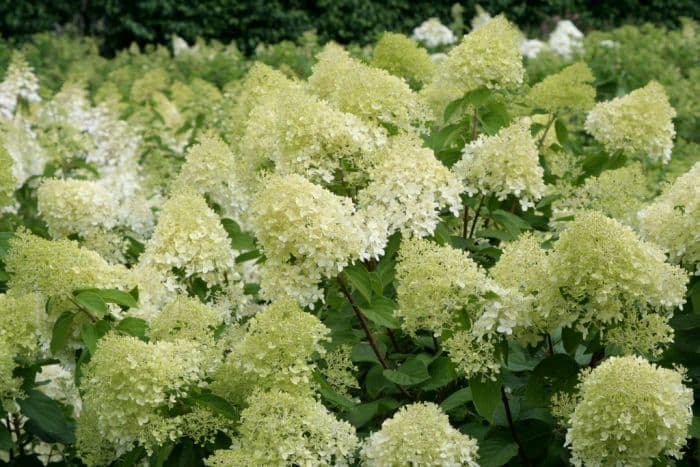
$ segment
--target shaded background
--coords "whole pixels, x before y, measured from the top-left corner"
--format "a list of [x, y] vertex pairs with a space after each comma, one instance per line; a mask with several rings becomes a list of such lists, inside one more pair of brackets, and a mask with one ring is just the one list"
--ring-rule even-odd
[[[250, 53], [259, 42], [275, 43], [285, 39], [295, 39], [305, 31], [315, 28], [321, 41], [333, 39], [342, 43], [368, 43], [374, 41], [379, 33], [386, 30], [409, 32], [428, 17], [436, 16], [446, 23], [451, 23], [450, 9], [456, 0], [411, 1], [407, 0], [273, 0], [269, 1], [243, 0], [148, 0], [134, 1], [112, 0], [0, 0], [0, 35], [20, 41], [34, 32], [60, 30], [69, 25], [86, 35], [98, 35], [102, 40], [102, 52], [108, 55], [135, 42], [140, 44], [168, 42], [172, 34], [177, 34], [191, 42], [198, 37], [217, 39], [227, 42], [234, 40], [242, 51]], [[700, 0], [667, 0], [645, 1], [619, 0], [588, 1], [576, 0], [523, 1], [509, 0], [480, 0], [479, 4], [492, 14], [503, 12], [519, 26], [534, 33], [541, 28], [547, 28], [557, 16], [572, 19], [583, 30], [649, 22], [664, 26], [675, 26], [680, 15], [700, 19]], [[477, 1], [462, 1], [466, 23], [474, 14]]]

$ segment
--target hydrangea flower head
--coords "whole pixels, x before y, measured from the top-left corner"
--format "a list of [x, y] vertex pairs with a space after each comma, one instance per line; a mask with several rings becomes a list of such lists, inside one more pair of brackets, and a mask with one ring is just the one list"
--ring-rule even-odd
[[348, 466], [354, 459], [354, 454], [358, 441], [353, 427], [348, 422], [338, 420], [318, 401], [311, 396], [296, 395], [277, 390], [266, 392], [260, 392], [249, 398], [248, 407], [241, 412], [241, 423], [238, 429], [239, 435], [231, 449], [218, 451], [206, 460], [206, 464], [212, 467], [227, 467], [235, 465], [249, 465]]
[[17, 105], [20, 99], [24, 99], [28, 102], [37, 102], [41, 100], [38, 94], [39, 86], [38, 80], [32, 69], [27, 62], [23, 54], [18, 51], [14, 51], [3, 80], [0, 84], [0, 115], [10, 119], [14, 115]]
[[402, 131], [414, 131], [414, 125], [420, 126], [428, 117], [427, 110], [418, 96], [403, 79], [394, 76], [384, 70], [368, 66], [353, 58], [343, 48], [336, 44], [329, 42], [317, 56], [318, 60], [308, 81], [310, 87], [313, 92], [339, 110], [356, 115], [369, 123], [380, 124], [396, 128]]
[[566, 438], [571, 449], [573, 465], [620, 465], [651, 466], [656, 457], [662, 455], [680, 458], [692, 418], [693, 392], [683, 384], [684, 376], [681, 372], [656, 366], [638, 357], [612, 357], [584, 376], [579, 386], [580, 400], [569, 422], [570, 426]]
[[675, 130], [672, 120], [677, 113], [669, 103], [665, 90], [658, 82], [652, 81], [644, 87], [631, 92], [625, 96], [598, 103], [587, 116], [584, 128], [611, 153], [619, 151], [633, 155], [647, 156], [651, 160], [666, 163], [670, 160]]
[[400, 33], [392, 33], [386, 32], [380, 39], [375, 46], [372, 58], [371, 65], [385, 70], [406, 80], [419, 83], [428, 81], [434, 70], [434, 64], [427, 51], [417, 45], [415, 41]]
[[583, 52], [583, 33], [569, 20], [562, 20], [557, 23], [554, 31], [550, 35], [548, 43], [550, 49], [567, 59], [572, 57], [574, 54]]
[[528, 99], [533, 107], [543, 109], [548, 112], [555, 114], [564, 111], [580, 112], [590, 110], [595, 104], [595, 90], [590, 83], [594, 82], [594, 77], [589, 67], [582, 61], [568, 66], [559, 72], [548, 76], [533, 86], [528, 95]]
[[493, 195], [501, 201], [510, 195], [518, 197], [523, 210], [527, 209], [543, 196], [545, 188], [543, 178], [544, 172], [539, 163], [537, 146], [526, 121], [520, 121], [502, 129], [494, 136], [482, 135], [464, 148], [462, 158], [452, 168], [453, 172], [464, 181], [467, 192], [471, 195], [479, 193], [485, 196]]
[[477, 442], [467, 435], [461, 433], [450, 425], [448, 417], [435, 403], [423, 402], [401, 407], [393, 417], [384, 421], [380, 430], [371, 434], [362, 447], [361, 454], [364, 464], [370, 467], [386, 467], [402, 465], [416, 465], [436, 467], [441, 466], [459, 466], [478, 467], [478, 449]]
[[412, 38], [422, 43], [429, 48], [434, 48], [453, 44], [457, 40], [453, 32], [447, 26], [443, 25], [438, 18], [429, 18], [413, 30]]

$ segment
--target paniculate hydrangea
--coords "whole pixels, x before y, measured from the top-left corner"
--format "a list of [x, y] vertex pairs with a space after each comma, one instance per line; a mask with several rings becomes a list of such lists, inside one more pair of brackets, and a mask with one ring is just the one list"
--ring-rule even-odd
[[[595, 211], [586, 211], [577, 214], [576, 219], [570, 223], [554, 246], [550, 259], [550, 275], [553, 282], [549, 292], [557, 294], [561, 302], [559, 312], [578, 320], [581, 327], [591, 322], [602, 328], [607, 323], [624, 322], [639, 315], [644, 315], [648, 309], [654, 309], [663, 314], [670, 314], [675, 308], [683, 305], [687, 275], [679, 267], [668, 264], [662, 251], [652, 244], [644, 242], [628, 227]], [[556, 307], [556, 301], [551, 306]]]
[[604, 171], [599, 176], [587, 178], [582, 186], [572, 187], [572, 192], [567, 196], [552, 203], [553, 219], [573, 215], [578, 211], [586, 209], [599, 211], [604, 214], [628, 225], [636, 225], [636, 213], [644, 201], [650, 197], [650, 192], [647, 179], [643, 172], [641, 164], [634, 163], [622, 168]]
[[350, 199], [338, 196], [298, 175], [276, 176], [265, 178], [264, 187], [253, 200], [251, 220], [253, 229], [267, 259], [261, 268], [261, 283], [263, 295], [270, 298], [284, 295], [283, 291], [274, 288], [286, 280], [276, 274], [275, 269], [284, 268], [289, 273], [287, 290], [304, 305], [312, 305], [316, 298], [309, 294], [322, 277], [334, 277], [350, 262], [359, 257], [364, 245], [364, 239], [360, 224], [354, 214], [355, 209]]
[[453, 32], [446, 26], [442, 24], [438, 18], [430, 18], [414, 29], [412, 34], [412, 38], [423, 43], [429, 48], [434, 48], [453, 44], [457, 40]]
[[520, 121], [500, 130], [497, 134], [492, 136], [482, 135], [464, 148], [461, 160], [453, 166], [453, 172], [464, 181], [467, 192], [471, 195], [479, 193], [485, 196], [493, 195], [501, 201], [511, 194], [517, 197], [523, 210], [527, 209], [543, 196], [545, 188], [543, 178], [543, 170], [539, 163], [538, 149], [526, 121]]
[[111, 193], [101, 185], [93, 181], [79, 180], [45, 179], [37, 190], [38, 210], [48, 227], [49, 233], [53, 238], [62, 238], [74, 234], [83, 236], [115, 227], [117, 220], [117, 202]]
[[362, 447], [361, 454], [364, 465], [371, 467], [388, 467], [410, 465], [415, 466], [446, 467], [456, 467], [461, 466], [478, 467], [478, 448], [476, 440], [450, 426], [448, 417], [435, 403], [422, 402], [403, 406], [391, 418], [384, 421], [380, 430], [373, 433], [369, 436]]
[[665, 90], [658, 82], [652, 81], [644, 87], [631, 92], [625, 96], [598, 103], [588, 114], [584, 128], [611, 153], [620, 151], [634, 155], [646, 156], [653, 161], [660, 161], [667, 164], [670, 159], [675, 131], [672, 120], [677, 113], [669, 103]]
[[113, 288], [128, 289], [132, 281], [129, 271], [121, 265], [110, 265], [97, 253], [80, 247], [75, 241], [65, 240], [47, 240], [36, 236], [26, 231], [19, 231], [10, 241], [10, 249], [5, 259], [6, 271], [10, 274], [9, 287], [15, 295], [37, 293], [45, 297], [54, 296], [63, 298], [70, 297], [74, 290], [82, 288]]
[[325, 366], [321, 371], [329, 385], [337, 392], [350, 398], [350, 390], [359, 390], [360, 388], [356, 375], [358, 370], [351, 359], [352, 347], [346, 344], [338, 347], [324, 356]]
[[479, 4], [475, 5], [476, 14], [472, 18], [470, 22], [471, 23], [472, 31], [478, 29], [482, 27], [494, 18], [482, 7]]
[[553, 114], [560, 113], [564, 111], [581, 112], [591, 109], [595, 104], [595, 89], [591, 84], [595, 79], [589, 67], [582, 61], [568, 66], [559, 72], [548, 76], [532, 87], [527, 96], [528, 100], [533, 107], [541, 109]]
[[583, 52], [583, 33], [569, 20], [562, 20], [557, 22], [555, 29], [550, 35], [548, 43], [550, 49], [568, 59], [574, 55]]
[[14, 51], [3, 80], [0, 84], [0, 116], [11, 118], [14, 114], [20, 98], [28, 102], [37, 102], [41, 100], [38, 94], [39, 86], [38, 80], [22, 53], [18, 51]]
[[14, 175], [13, 168], [14, 163], [12, 158], [8, 152], [1, 143], [2, 140], [0, 136], [0, 210], [14, 203], [14, 192], [17, 187], [17, 180]]
[[700, 272], [700, 219], [700, 163], [696, 163], [686, 174], [679, 177], [654, 201], [639, 212], [640, 229], [642, 237], [654, 242], [667, 252], [672, 262], [686, 265], [691, 269], [695, 266], [696, 275]]
[[248, 407], [241, 412], [241, 423], [238, 429], [239, 437], [235, 439], [230, 449], [217, 451], [205, 461], [210, 467], [221, 467], [240, 466], [251, 467], [264, 465], [309, 467], [316, 466], [349, 466], [353, 461], [358, 440], [353, 427], [348, 422], [338, 420], [319, 402], [309, 395], [295, 395], [276, 390], [268, 392], [260, 392], [250, 398]]
[[330, 330], [313, 315], [304, 311], [290, 298], [272, 304], [250, 319], [246, 334], [235, 346], [215, 375], [212, 387], [214, 391], [226, 398], [237, 403], [243, 402], [256, 388], [279, 388], [291, 393], [310, 393], [309, 389], [312, 383], [312, 376], [315, 366], [310, 362], [314, 354], [325, 355], [325, 349], [322, 344], [329, 339]]
[[519, 47], [521, 54], [529, 59], [535, 59], [543, 51], [548, 49], [548, 45], [542, 41], [537, 39], [529, 39], [522, 42]]
[[442, 115], [445, 106], [451, 101], [462, 97], [465, 93], [481, 88], [500, 90], [515, 88], [523, 83], [524, 70], [519, 48], [519, 34], [516, 28], [501, 15], [499, 15], [477, 30], [465, 36], [461, 43], [450, 51], [447, 58], [439, 64], [432, 82], [422, 90], [422, 94], [437, 115]]
[[606, 328], [603, 340], [607, 343], [616, 346], [624, 355], [635, 354], [640, 354], [652, 360], [658, 359], [666, 349], [674, 340], [674, 331], [668, 322], [670, 317], [657, 314], [649, 314], [642, 316], [632, 316], [620, 324]]
[[640, 357], [612, 357], [584, 376], [579, 386], [580, 400], [571, 418], [566, 443], [571, 448], [573, 464], [577, 466], [586, 465], [612, 466], [617, 465], [651, 466], [658, 456], [682, 457], [681, 450], [685, 445], [692, 417], [693, 391], [683, 385], [684, 373], [652, 365]]
[[216, 328], [223, 323], [223, 318], [219, 312], [202, 303], [199, 299], [185, 296], [177, 296], [173, 301], [164, 306], [161, 312], [150, 321], [148, 335], [153, 339], [158, 340], [173, 341], [179, 339], [186, 339], [206, 344], [213, 341], [213, 334]]
[[369, 183], [358, 195], [358, 209], [362, 211], [374, 210], [388, 225], [387, 236], [398, 230], [407, 235], [427, 236], [432, 234], [439, 221], [439, 214], [442, 207], [447, 205], [456, 217], [462, 204], [460, 196], [462, 189], [460, 181], [440, 162], [436, 158], [431, 150], [422, 146], [421, 140], [416, 136], [406, 134], [392, 138], [389, 144], [378, 153], [376, 162], [368, 171]]
[[372, 66], [383, 69], [410, 82], [419, 83], [427, 82], [430, 78], [434, 70], [435, 66], [427, 51], [419, 46], [415, 41], [400, 33], [392, 33], [388, 32], [383, 34], [381, 38], [374, 47], [371, 64]]
[[382, 129], [365, 123], [356, 116], [333, 109], [329, 104], [301, 90], [287, 90], [268, 94], [261, 98], [259, 104], [251, 110], [245, 133], [240, 141], [241, 161], [239, 165], [246, 186], [255, 188], [259, 172], [263, 169], [271, 169], [280, 175], [299, 174], [317, 183], [330, 183], [345, 165], [359, 165], [386, 141], [386, 136]]
[[161, 412], [186, 396], [188, 390], [202, 381], [205, 358], [194, 342], [182, 340], [147, 343], [131, 336], [109, 334], [99, 340], [96, 352], [86, 366], [80, 383], [84, 406], [79, 420], [77, 434], [77, 447], [83, 461], [89, 465], [104, 465], [138, 445], [150, 450], [171, 440], [177, 436], [177, 420], [165, 417]]
[[23, 294], [15, 296], [0, 294], [0, 339], [8, 344], [15, 354], [20, 354], [25, 357], [31, 357], [38, 349], [37, 334], [41, 325], [42, 319], [45, 313], [43, 301], [36, 294]]
[[37, 139], [36, 134], [31, 128], [29, 123], [21, 119], [15, 119], [11, 120], [4, 120], [0, 119], [0, 142], [8, 153], [12, 159], [12, 173], [17, 182], [16, 188], [21, 187], [30, 177], [43, 174], [44, 168], [49, 159], [48, 153], [40, 144]]
[[224, 213], [238, 219], [241, 213], [248, 207], [249, 201], [243, 194], [241, 189], [236, 166], [236, 160], [231, 150], [226, 143], [213, 132], [207, 132], [199, 137], [197, 144], [188, 149], [185, 162], [182, 166], [177, 178], [173, 183], [172, 188], [173, 192], [179, 192], [187, 189], [194, 190], [209, 196], [211, 200], [219, 205]]
[[146, 245], [141, 261], [143, 265], [152, 267], [168, 279], [168, 285], [171, 290], [177, 287], [173, 270], [181, 270], [186, 279], [195, 276], [202, 279], [210, 285], [222, 283], [237, 278], [234, 268], [235, 253], [232, 249], [229, 237], [215, 212], [209, 208], [204, 198], [194, 191], [186, 190], [175, 194], [163, 204], [159, 219], [152, 237]]
[[404, 80], [390, 74], [384, 70], [368, 66], [353, 58], [341, 46], [329, 42], [319, 54], [308, 83], [312, 91], [338, 109], [358, 116], [368, 122], [397, 128], [402, 131], [413, 131], [416, 124], [420, 125], [427, 119], [428, 113], [417, 94], [413, 92]]
[[14, 402], [15, 397], [20, 393], [21, 379], [14, 376], [13, 372], [17, 365], [15, 361], [15, 351], [11, 344], [0, 336], [0, 404], [5, 411], [10, 412], [16, 411], [16, 405]]

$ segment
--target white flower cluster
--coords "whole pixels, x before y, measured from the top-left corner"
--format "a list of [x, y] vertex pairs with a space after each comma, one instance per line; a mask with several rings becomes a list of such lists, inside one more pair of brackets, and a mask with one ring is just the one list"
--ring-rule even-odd
[[557, 23], [554, 31], [550, 35], [548, 42], [549, 48], [563, 57], [568, 59], [583, 51], [583, 33], [569, 20], [562, 20]]
[[518, 198], [523, 210], [533, 206], [535, 202], [543, 196], [545, 188], [543, 178], [544, 171], [540, 165], [537, 146], [526, 121], [520, 121], [502, 129], [494, 136], [482, 135], [463, 149], [463, 158], [452, 167], [453, 172], [464, 181], [467, 192], [471, 195], [480, 193], [484, 196], [493, 195], [502, 200], [511, 194]]
[[3, 80], [0, 84], [0, 115], [8, 119], [13, 117], [19, 100], [23, 99], [28, 102], [38, 102], [41, 100], [38, 94], [39, 86], [38, 79], [24, 57], [20, 52], [14, 51], [10, 63]]
[[423, 147], [420, 138], [410, 135], [394, 137], [387, 146], [377, 156], [378, 162], [369, 171], [370, 183], [358, 194], [358, 204], [360, 211], [378, 223], [385, 223], [388, 229], [384, 238], [399, 230], [405, 235], [427, 236], [433, 233], [438, 222], [440, 210], [448, 205], [452, 213], [457, 217], [461, 204], [460, 194], [463, 190], [460, 182], [443, 164], [436, 159], [431, 150]]
[[414, 29], [412, 34], [412, 38], [423, 43], [429, 48], [434, 48], [455, 43], [457, 39], [452, 31], [446, 26], [442, 24], [438, 18], [430, 18]]

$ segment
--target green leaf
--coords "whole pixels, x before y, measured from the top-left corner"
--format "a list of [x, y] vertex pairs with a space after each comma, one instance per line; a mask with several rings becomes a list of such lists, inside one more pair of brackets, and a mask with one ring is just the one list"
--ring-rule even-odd
[[563, 146], [569, 143], [569, 138], [568, 131], [565, 124], [559, 119], [555, 119], [555, 130], [558, 141]]
[[457, 112], [461, 112], [466, 103], [464, 96], [447, 104], [444, 111], [443, 117], [443, 121], [446, 122], [450, 121], [451, 117]]
[[477, 107], [480, 107], [488, 103], [492, 96], [492, 92], [487, 88], [480, 88], [469, 92], [464, 95], [463, 99], [465, 104], [470, 105]]
[[[358, 343], [353, 347], [351, 355], [351, 360], [354, 362], [359, 362], [380, 363], [376, 355], [369, 344], [365, 343]], [[383, 343], [379, 342], [377, 344], [380, 353], [384, 356], [386, 352], [386, 347]]]
[[10, 240], [13, 238], [14, 234], [13, 232], [0, 232], [0, 261], [4, 261], [5, 257], [9, 251], [10, 245]]
[[235, 258], [235, 262], [238, 264], [248, 261], [249, 261], [262, 256], [261, 252], [259, 250], [255, 249], [255, 250], [248, 251], [239, 255]]
[[358, 405], [349, 412], [348, 419], [356, 428], [360, 428], [372, 420], [379, 410], [379, 404], [378, 400], [373, 402]]
[[488, 436], [483, 440], [479, 442], [479, 465], [482, 467], [499, 467], [504, 465], [518, 454], [518, 446], [507, 433], [498, 432], [494, 435]]
[[100, 295], [92, 291], [84, 291], [79, 293], [74, 297], [77, 304], [92, 314], [99, 318], [107, 314], [108, 310], [106, 303]]
[[695, 416], [692, 418], [692, 422], [689, 429], [689, 434], [691, 437], [696, 439], [700, 439], [700, 416]]
[[115, 289], [98, 289], [95, 291], [106, 303], [112, 303], [128, 308], [133, 308], [137, 306], [137, 302], [134, 298], [130, 293], [125, 292]]
[[321, 374], [314, 374], [314, 378], [318, 385], [318, 390], [324, 400], [334, 405], [347, 410], [353, 409], [357, 404], [351, 400], [335, 391]]
[[471, 388], [474, 404], [477, 411], [484, 418], [491, 423], [493, 419], [496, 408], [501, 404], [501, 383], [500, 379], [496, 381], [488, 380], [484, 381], [479, 377], [469, 379], [469, 387]]
[[369, 280], [371, 289], [377, 296], [382, 296], [384, 287], [380, 276], [377, 272], [373, 271], [368, 273]]
[[455, 409], [460, 407], [473, 400], [472, 392], [471, 388], [467, 387], [458, 390], [445, 399], [440, 405], [443, 411], [448, 412]]
[[686, 313], [684, 314], [678, 314], [673, 316], [669, 322], [672, 328], [676, 330], [685, 331], [700, 328], [700, 314], [696, 313]]
[[517, 237], [521, 231], [530, 229], [532, 227], [528, 223], [521, 218], [509, 212], [499, 209], [491, 213], [491, 218], [500, 225], [504, 227], [507, 231]]
[[210, 392], [203, 392], [190, 394], [187, 399], [187, 402], [209, 409], [214, 413], [233, 420], [239, 420], [239, 415], [238, 410], [225, 399]]
[[256, 246], [255, 238], [251, 235], [243, 231], [237, 223], [231, 219], [227, 218], [221, 219], [221, 223], [226, 231], [231, 241], [232, 248], [241, 251], [255, 250]]
[[119, 322], [114, 329], [121, 331], [125, 333], [139, 338], [144, 339], [146, 335], [146, 331], [148, 328], [148, 323], [144, 320], [139, 318], [131, 317], [126, 317]]
[[50, 351], [55, 354], [63, 350], [73, 330], [72, 326], [75, 313], [71, 311], [64, 311], [59, 317], [53, 326], [51, 343], [50, 344]]
[[27, 397], [23, 399], [19, 399], [18, 403], [22, 412], [28, 419], [25, 425], [25, 429], [34, 434], [45, 442], [69, 444], [75, 442], [75, 424], [67, 418], [60, 404], [53, 400], [43, 393], [37, 390], [32, 389], [27, 392]]
[[370, 320], [376, 324], [382, 326], [392, 329], [396, 329], [400, 327], [400, 322], [399, 318], [395, 317], [393, 311], [398, 307], [391, 299], [381, 296], [376, 298], [368, 305], [359, 307], [365, 316]]
[[121, 456], [116, 462], [115, 467], [132, 467], [138, 464], [138, 461], [142, 459], [146, 455], [146, 451], [144, 447], [140, 446], [135, 448]]
[[0, 450], [8, 450], [14, 448], [14, 442], [12, 441], [12, 437], [6, 425], [0, 424]]
[[427, 367], [423, 361], [414, 358], [405, 362], [405, 363], [396, 369], [385, 369], [382, 374], [389, 380], [397, 384], [404, 386], [409, 386], [421, 383], [430, 377]]
[[429, 365], [429, 369], [430, 379], [420, 386], [422, 390], [434, 390], [442, 387], [450, 383], [456, 379], [457, 375], [454, 365], [450, 359], [446, 357], [439, 357]]
[[545, 359], [539, 363], [532, 373], [528, 381], [526, 390], [527, 398], [531, 405], [538, 406], [545, 406], [547, 403], [552, 393], [560, 391], [572, 391], [576, 384], [579, 367], [575, 360], [570, 356], [562, 354], [556, 354]]
[[94, 324], [84, 323], [81, 328], [80, 333], [82, 340], [86, 347], [89, 352], [94, 355], [96, 349], [98, 337], [97, 331]]
[[359, 292], [364, 297], [367, 302], [371, 302], [372, 291], [369, 273], [363, 265], [359, 263], [345, 268], [343, 275], [353, 288]]

